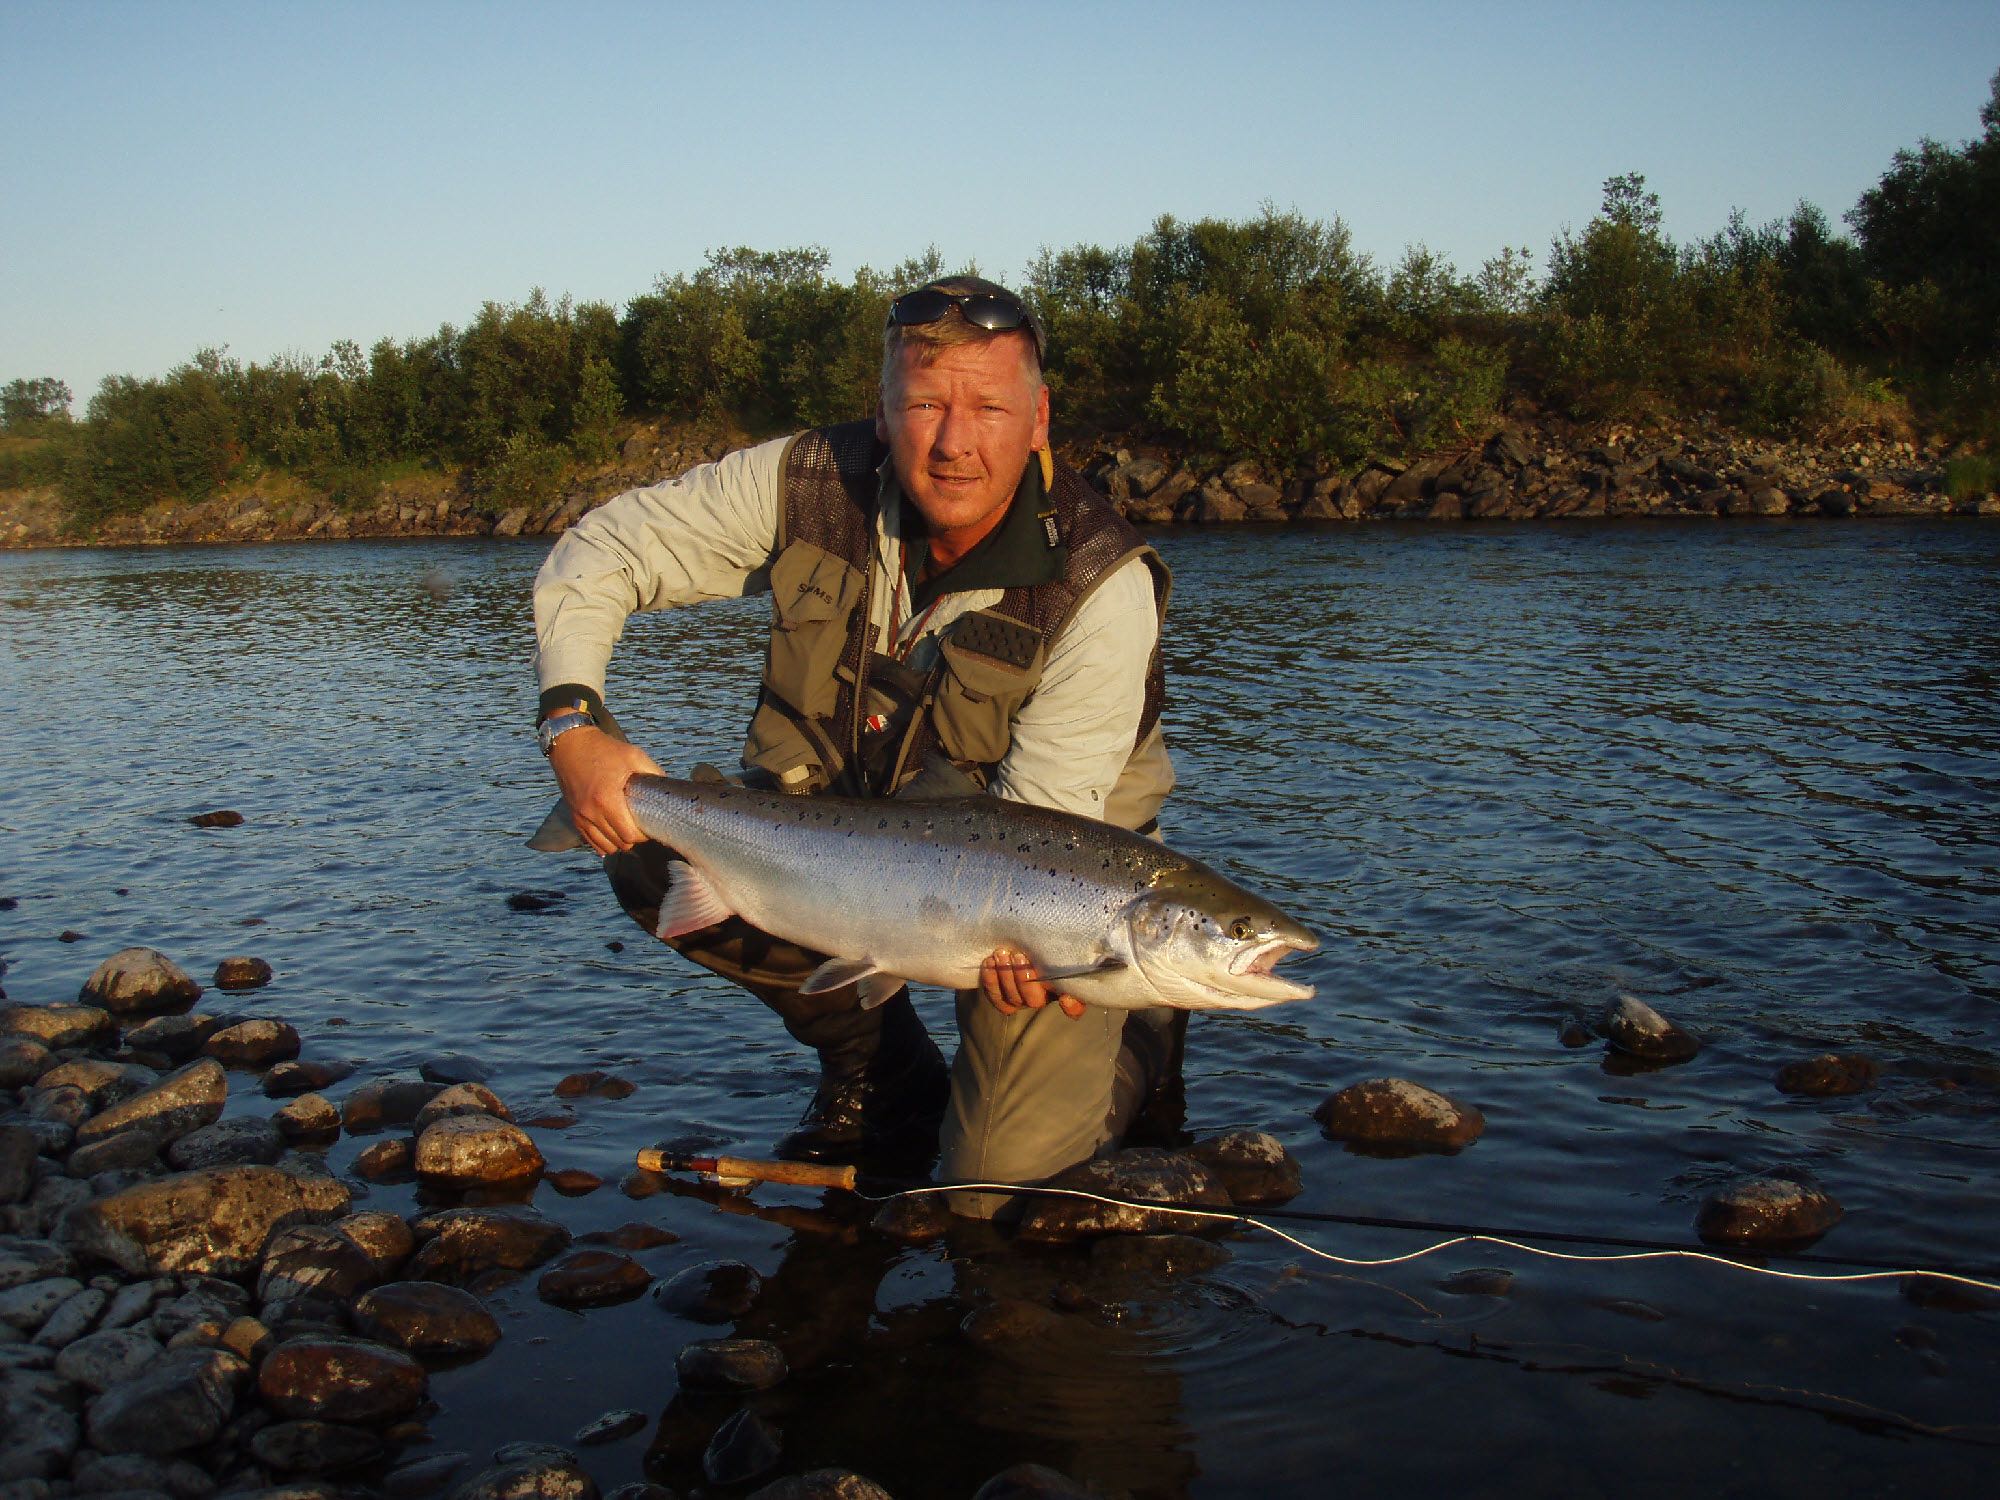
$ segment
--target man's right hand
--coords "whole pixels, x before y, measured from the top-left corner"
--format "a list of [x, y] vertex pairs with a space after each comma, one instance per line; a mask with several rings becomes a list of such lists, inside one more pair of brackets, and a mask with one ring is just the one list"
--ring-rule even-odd
[[647, 840], [633, 818], [625, 794], [626, 783], [636, 774], [664, 775], [662, 769], [640, 748], [594, 727], [580, 727], [561, 734], [553, 743], [549, 760], [578, 832], [598, 854], [607, 855], [628, 849]]

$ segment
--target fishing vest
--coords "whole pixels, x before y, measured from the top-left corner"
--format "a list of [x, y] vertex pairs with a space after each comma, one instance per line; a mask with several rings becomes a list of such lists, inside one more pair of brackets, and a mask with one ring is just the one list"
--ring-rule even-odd
[[[1059, 465], [1036, 515], [1062, 566], [1053, 581], [1007, 588], [996, 604], [961, 615], [938, 635], [939, 659], [927, 672], [915, 672], [874, 651], [871, 630], [878, 508], [885, 454], [868, 421], [805, 432], [790, 442], [782, 460], [783, 496], [778, 549], [769, 570], [773, 620], [759, 697], [742, 758], [789, 792], [887, 796], [906, 786], [939, 754], [983, 785], [1010, 745], [1012, 721], [1039, 684], [1051, 643], [1102, 579], [1136, 554], [1152, 571], [1156, 606], [1164, 617], [1171, 576], [1155, 551], [1069, 468]], [[1105, 806], [1104, 819], [1137, 829], [1152, 822], [1173, 778], [1158, 728], [1164, 677], [1157, 642], [1147, 669], [1143, 714], [1127, 765]]]

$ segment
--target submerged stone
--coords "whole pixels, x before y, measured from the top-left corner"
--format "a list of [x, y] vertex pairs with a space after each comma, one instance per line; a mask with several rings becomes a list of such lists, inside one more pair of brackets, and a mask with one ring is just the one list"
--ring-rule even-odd
[[595, 1483], [572, 1456], [557, 1453], [536, 1457], [524, 1457], [496, 1463], [452, 1491], [451, 1500], [595, 1500], [599, 1492]]
[[586, 1196], [601, 1186], [603, 1179], [596, 1174], [582, 1169], [570, 1168], [547, 1173], [544, 1179], [556, 1192], [566, 1197]]
[[277, 1063], [267, 1070], [262, 1081], [262, 1089], [267, 1097], [284, 1098], [307, 1094], [322, 1090], [352, 1075], [356, 1068], [352, 1063], [341, 1060], [312, 1060], [294, 1059]]
[[[1233, 1220], [1233, 1204], [1219, 1177], [1208, 1167], [1184, 1155], [1148, 1148], [1131, 1148], [1067, 1168], [1046, 1185], [1092, 1195], [1087, 1197], [1034, 1196], [1017, 1229], [1017, 1236], [1028, 1241], [1055, 1243], [1107, 1233], [1141, 1234], [1194, 1231]], [[1203, 1213], [1174, 1213], [1171, 1206], [1201, 1209]]]
[[1622, 994], [1606, 1009], [1600, 1027], [1611, 1048], [1633, 1058], [1662, 1065], [1683, 1062], [1695, 1056], [1699, 1050], [1699, 1042], [1647, 1004], [1631, 995]]
[[1834, 1199], [1809, 1182], [1786, 1177], [1766, 1176], [1742, 1179], [1714, 1193], [1701, 1205], [1695, 1224], [1699, 1236], [1708, 1243], [1737, 1248], [1796, 1248], [1814, 1241], [1839, 1222], [1844, 1212]]
[[986, 1481], [975, 1493], [973, 1500], [1089, 1500], [1095, 1493], [1059, 1471], [1035, 1463], [1021, 1463], [1002, 1471]]
[[213, 1033], [203, 1045], [203, 1051], [230, 1067], [257, 1069], [296, 1059], [301, 1049], [301, 1039], [296, 1029], [287, 1023], [271, 1018], [252, 1018], [220, 1029]]
[[579, 1446], [593, 1446], [613, 1441], [644, 1429], [649, 1419], [644, 1412], [631, 1409], [620, 1409], [607, 1412], [594, 1419], [579, 1430], [574, 1439]]
[[1063, 1316], [1039, 1303], [1020, 1298], [1002, 1297], [973, 1308], [961, 1321], [959, 1330], [968, 1341], [983, 1348], [1004, 1347], [1046, 1341], [1063, 1326]]
[[201, 996], [203, 988], [165, 954], [150, 947], [130, 947], [105, 958], [84, 983], [79, 998], [82, 1004], [100, 1007], [116, 1015], [138, 1015], [185, 1009]]
[[636, 1085], [621, 1077], [601, 1071], [592, 1070], [567, 1075], [555, 1085], [553, 1092], [560, 1098], [574, 1098], [588, 1095], [613, 1100], [628, 1097], [636, 1091]]
[[1440, 1278], [1435, 1284], [1440, 1291], [1459, 1296], [1506, 1296], [1511, 1294], [1515, 1273], [1501, 1268], [1480, 1267], [1464, 1269]]
[[628, 1252], [637, 1252], [679, 1242], [681, 1236], [655, 1225], [633, 1222], [608, 1230], [591, 1231], [575, 1237], [578, 1244], [601, 1244]]
[[1227, 1247], [1213, 1241], [1183, 1234], [1158, 1234], [1101, 1239], [1092, 1245], [1090, 1259], [1093, 1268], [1116, 1275], [1165, 1279], [1204, 1272], [1227, 1263], [1232, 1257]]
[[427, 1381], [423, 1367], [407, 1354], [359, 1339], [337, 1338], [307, 1338], [288, 1341], [269, 1352], [258, 1375], [258, 1391], [267, 1405], [284, 1417], [367, 1424], [391, 1421], [411, 1413], [424, 1397]]
[[336, 1472], [369, 1463], [380, 1457], [386, 1448], [380, 1435], [365, 1428], [311, 1419], [276, 1422], [257, 1431], [251, 1439], [251, 1450], [260, 1462], [283, 1473], [313, 1473]]
[[716, 1431], [702, 1455], [703, 1471], [713, 1483], [721, 1485], [742, 1485], [767, 1474], [777, 1465], [782, 1455], [782, 1439], [778, 1430], [753, 1409], [745, 1408], [728, 1418]]
[[427, 1081], [447, 1086], [463, 1083], [484, 1083], [490, 1081], [491, 1068], [482, 1061], [464, 1054], [452, 1053], [425, 1059], [419, 1066], [420, 1076]]
[[190, 816], [187, 821], [194, 826], [204, 828], [230, 828], [241, 826], [245, 820], [241, 813], [232, 809], [218, 809]]
[[927, 1194], [913, 1197], [897, 1198], [886, 1204], [871, 1218], [871, 1228], [888, 1238], [907, 1245], [931, 1244], [944, 1238], [951, 1227], [953, 1216], [942, 1195]]
[[737, 1261], [711, 1260], [688, 1267], [654, 1289], [654, 1301], [664, 1310], [695, 1322], [721, 1324], [733, 1321], [749, 1310], [762, 1290], [762, 1279], [752, 1267]]
[[215, 972], [214, 981], [217, 988], [226, 991], [245, 991], [261, 987], [271, 981], [273, 974], [271, 965], [263, 959], [252, 956], [231, 956], [220, 961]]
[[1184, 1154], [1210, 1168], [1218, 1176], [1233, 1202], [1239, 1205], [1286, 1203], [1301, 1191], [1301, 1170], [1297, 1161], [1276, 1137], [1262, 1131], [1236, 1130], [1203, 1140], [1184, 1148]]
[[878, 1484], [853, 1470], [826, 1468], [779, 1479], [754, 1491], [749, 1500], [891, 1500], [890, 1494]]
[[424, 1106], [442, 1090], [442, 1085], [412, 1079], [378, 1078], [362, 1085], [349, 1095], [342, 1107], [343, 1123], [349, 1134], [359, 1134], [393, 1125], [410, 1125]]
[[615, 1251], [596, 1249], [576, 1250], [541, 1274], [536, 1289], [542, 1300], [563, 1307], [586, 1308], [628, 1301], [641, 1296], [652, 1282], [652, 1274], [634, 1260]]
[[1477, 1109], [1408, 1080], [1388, 1078], [1362, 1081], [1334, 1093], [1313, 1114], [1326, 1137], [1383, 1150], [1455, 1152], [1476, 1141], [1485, 1129], [1484, 1115]]
[[519, 1271], [536, 1268], [570, 1244], [569, 1230], [522, 1205], [451, 1209], [422, 1216], [411, 1225], [420, 1243], [407, 1269], [411, 1279], [462, 1282], [491, 1269]]
[[1775, 1082], [1780, 1092], [1811, 1097], [1841, 1097], [1860, 1093], [1874, 1086], [1879, 1076], [1879, 1065], [1872, 1059], [1860, 1054], [1837, 1054], [1827, 1053], [1787, 1063], [1777, 1071]]
[[744, 1392], [768, 1389], [784, 1382], [790, 1370], [781, 1348], [767, 1340], [749, 1338], [726, 1338], [694, 1341], [683, 1346], [676, 1358], [676, 1373], [682, 1390]]

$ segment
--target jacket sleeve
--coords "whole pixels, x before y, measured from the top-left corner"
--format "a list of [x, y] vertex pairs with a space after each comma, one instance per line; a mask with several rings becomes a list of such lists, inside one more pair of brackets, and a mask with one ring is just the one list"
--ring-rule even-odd
[[788, 439], [777, 439], [697, 467], [674, 479], [623, 493], [588, 514], [558, 540], [536, 577], [533, 597], [536, 633], [536, 664], [540, 688], [578, 685], [602, 694], [608, 661], [631, 613], [753, 593], [768, 588], [766, 570], [776, 547], [782, 501], [781, 463]]
[[1014, 717], [1010, 746], [994, 771], [988, 790], [1004, 798], [1101, 819], [1110, 792], [1132, 753], [1143, 710], [1147, 669], [1159, 631], [1150, 569], [1136, 556], [1107, 577], [1089, 596], [1053, 642], [1039, 686]]

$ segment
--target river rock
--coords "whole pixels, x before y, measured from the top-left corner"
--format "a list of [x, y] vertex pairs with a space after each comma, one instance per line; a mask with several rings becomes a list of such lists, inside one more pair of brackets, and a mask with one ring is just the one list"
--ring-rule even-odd
[[570, 1244], [570, 1231], [524, 1205], [456, 1208], [425, 1215], [412, 1223], [419, 1245], [407, 1268], [410, 1279], [463, 1282], [489, 1269], [520, 1271], [531, 1269], [550, 1259]]
[[119, 1015], [144, 1015], [185, 1009], [201, 996], [203, 988], [165, 954], [148, 947], [133, 947], [118, 951], [103, 961], [86, 980], [79, 995], [80, 1002]]
[[62, 1349], [89, 1333], [109, 1303], [109, 1293], [97, 1287], [85, 1287], [70, 1297], [50, 1315], [34, 1336], [37, 1344], [50, 1349]]
[[332, 1226], [367, 1257], [381, 1279], [387, 1279], [401, 1268], [415, 1249], [415, 1236], [408, 1223], [398, 1214], [384, 1210], [364, 1210], [335, 1221]]
[[134, 1096], [160, 1081], [160, 1075], [153, 1070], [139, 1065], [89, 1057], [77, 1057], [58, 1063], [41, 1074], [34, 1082], [38, 1089], [72, 1088], [77, 1090], [93, 1109], [101, 1109]]
[[762, 1279], [750, 1265], [730, 1260], [709, 1260], [686, 1268], [654, 1289], [654, 1300], [662, 1309], [694, 1322], [716, 1324], [732, 1322], [749, 1310], [762, 1290]]
[[0, 1239], [0, 1292], [44, 1279], [69, 1276], [76, 1270], [75, 1259], [67, 1250], [46, 1240], [10, 1236]]
[[444, 1086], [466, 1083], [487, 1083], [491, 1076], [490, 1066], [481, 1061], [465, 1054], [449, 1053], [426, 1059], [419, 1064], [419, 1074], [424, 1080]]
[[60, 1158], [72, 1148], [76, 1131], [71, 1125], [59, 1119], [28, 1118], [19, 1122], [34, 1142], [38, 1155]]
[[768, 1389], [784, 1381], [789, 1372], [785, 1356], [778, 1345], [756, 1338], [728, 1338], [692, 1341], [681, 1348], [676, 1359], [677, 1373], [682, 1390], [742, 1392]]
[[67, 1158], [65, 1169], [73, 1177], [95, 1181], [101, 1174], [144, 1170], [154, 1164], [159, 1156], [157, 1139], [150, 1131], [134, 1129], [75, 1148]]
[[1213, 1241], [1185, 1234], [1151, 1234], [1100, 1239], [1091, 1246], [1090, 1261], [1093, 1268], [1115, 1275], [1162, 1280], [1205, 1272], [1227, 1263], [1231, 1257], [1226, 1247]]
[[82, 1283], [70, 1276], [56, 1276], [22, 1284], [0, 1292], [0, 1324], [31, 1337], [60, 1305], [82, 1289]]
[[11, 1035], [0, 1037], [0, 1088], [20, 1088], [32, 1083], [52, 1064], [50, 1049], [39, 1040], [28, 1036]]
[[320, 1091], [351, 1076], [355, 1069], [352, 1063], [335, 1060], [306, 1060], [294, 1059], [275, 1064], [265, 1072], [261, 1087], [267, 1097], [286, 1098]]
[[[1149, 1148], [1133, 1148], [1068, 1167], [1047, 1184], [1134, 1202], [1107, 1203], [1085, 1198], [1039, 1197], [1032, 1200], [1017, 1229], [1018, 1236], [1031, 1241], [1060, 1242], [1097, 1234], [1190, 1231], [1228, 1220], [1232, 1201], [1215, 1172], [1186, 1156]], [[1181, 1214], [1136, 1203], [1167, 1204], [1224, 1211], [1219, 1217]]]
[[1777, 1088], [1784, 1093], [1812, 1097], [1838, 1097], [1856, 1094], [1873, 1087], [1879, 1076], [1879, 1067], [1873, 1059], [1857, 1054], [1840, 1055], [1828, 1053], [1787, 1063], [1778, 1070], [1775, 1080]]
[[129, 1130], [142, 1130], [160, 1146], [220, 1119], [227, 1096], [227, 1079], [221, 1064], [211, 1059], [203, 1059], [165, 1076], [158, 1083], [88, 1119], [77, 1133], [80, 1146]]
[[89, 1046], [110, 1039], [116, 1027], [109, 1011], [97, 1005], [65, 1005], [33, 1006], [13, 1005], [0, 1007], [0, 1032], [14, 1033], [34, 1040], [51, 1049]]
[[414, 1411], [425, 1395], [427, 1378], [421, 1364], [405, 1353], [357, 1338], [304, 1338], [282, 1343], [267, 1356], [258, 1375], [258, 1391], [264, 1402], [283, 1417], [363, 1424], [393, 1421]]
[[728, 1418], [715, 1432], [703, 1454], [702, 1461], [703, 1471], [713, 1483], [721, 1485], [742, 1485], [761, 1477], [776, 1467], [782, 1455], [782, 1440], [779, 1431], [753, 1409], [744, 1408]]
[[381, 1489], [387, 1500], [423, 1500], [443, 1489], [471, 1460], [471, 1456], [461, 1451], [446, 1451], [410, 1461], [393, 1469], [383, 1478]]
[[78, 1453], [72, 1465], [72, 1494], [106, 1497], [145, 1495], [155, 1497], [166, 1496], [176, 1500], [203, 1500], [216, 1492], [215, 1480], [190, 1461], [162, 1459], [135, 1453], [103, 1454], [87, 1449]]
[[638, 1252], [680, 1242], [680, 1236], [656, 1225], [632, 1222], [610, 1230], [590, 1231], [576, 1236], [576, 1243], [602, 1245], [631, 1253]]
[[1612, 1049], [1643, 1061], [1664, 1064], [1683, 1062], [1695, 1056], [1699, 1049], [1699, 1042], [1644, 1002], [1631, 995], [1622, 994], [1606, 1009], [1599, 1027]]
[[558, 1098], [573, 1098], [587, 1095], [612, 1100], [627, 1098], [636, 1091], [636, 1085], [624, 1078], [601, 1071], [592, 1070], [567, 1075], [556, 1084], [553, 1091]]
[[263, 1303], [312, 1296], [343, 1303], [380, 1278], [374, 1262], [332, 1223], [295, 1225], [273, 1235], [266, 1249], [258, 1274], [257, 1295]]
[[610, 1250], [578, 1249], [542, 1273], [536, 1288], [542, 1300], [562, 1307], [583, 1308], [625, 1302], [642, 1295], [653, 1280], [652, 1274], [631, 1258]]
[[1280, 1204], [1296, 1197], [1301, 1189], [1301, 1167], [1276, 1137], [1261, 1131], [1238, 1130], [1207, 1139], [1184, 1148], [1184, 1154], [1214, 1171], [1235, 1204]]
[[373, 1143], [356, 1156], [352, 1166], [356, 1174], [370, 1181], [381, 1181], [411, 1173], [414, 1160], [414, 1142], [398, 1137]]
[[349, 1095], [342, 1108], [344, 1126], [350, 1134], [359, 1134], [393, 1125], [411, 1124], [424, 1106], [442, 1090], [443, 1086], [419, 1080], [382, 1078], [367, 1082]]
[[891, 1500], [890, 1493], [868, 1478], [848, 1469], [826, 1468], [779, 1479], [754, 1491], [749, 1500]]
[[197, 1055], [209, 1037], [228, 1022], [227, 1018], [200, 1012], [151, 1017], [123, 1032], [126, 1047], [141, 1052], [160, 1055], [175, 1063], [185, 1063]]
[[217, 809], [190, 816], [187, 821], [194, 826], [204, 828], [230, 828], [240, 826], [246, 821], [241, 813], [232, 809]]
[[954, 1218], [941, 1195], [926, 1194], [919, 1196], [894, 1199], [879, 1209], [870, 1222], [872, 1229], [888, 1238], [907, 1245], [930, 1244], [945, 1238]]
[[105, 1453], [168, 1454], [202, 1446], [214, 1438], [233, 1413], [237, 1392], [249, 1375], [247, 1363], [231, 1352], [212, 1348], [169, 1350], [134, 1379], [110, 1389], [89, 1406], [86, 1430], [92, 1446]]
[[355, 1300], [354, 1312], [357, 1331], [420, 1356], [449, 1357], [484, 1354], [500, 1340], [502, 1328], [479, 1300], [462, 1289], [428, 1281], [405, 1281], [378, 1286]]
[[292, 1143], [328, 1142], [337, 1136], [341, 1126], [340, 1112], [321, 1094], [309, 1092], [289, 1101], [272, 1115], [272, 1122], [284, 1141]]
[[649, 1420], [645, 1412], [631, 1409], [619, 1409], [604, 1413], [587, 1424], [577, 1432], [573, 1440], [580, 1446], [593, 1446], [617, 1440], [643, 1429]]
[[224, 959], [218, 964], [214, 977], [215, 986], [222, 991], [244, 991], [259, 988], [269, 983], [273, 977], [273, 970], [270, 964], [261, 958], [250, 956], [232, 956]]
[[414, 1164], [419, 1177], [434, 1185], [456, 1188], [513, 1184], [538, 1179], [546, 1163], [527, 1133], [509, 1122], [482, 1114], [454, 1115], [431, 1123], [417, 1139]]
[[273, 1232], [294, 1224], [325, 1221], [345, 1213], [351, 1196], [346, 1186], [331, 1178], [302, 1178], [272, 1166], [240, 1165], [180, 1173], [134, 1186], [79, 1206], [65, 1216], [57, 1237], [76, 1254], [110, 1262], [133, 1275], [184, 1272], [243, 1277], [256, 1267]]
[[637, 1481], [618, 1486], [607, 1494], [604, 1500], [681, 1500], [676, 1491], [649, 1481]]
[[454, 1490], [449, 1500], [597, 1500], [598, 1487], [572, 1456], [556, 1452], [497, 1462]]
[[69, 1408], [64, 1386], [50, 1376], [19, 1372], [0, 1380], [0, 1431], [6, 1438], [0, 1445], [0, 1481], [11, 1494], [54, 1494], [45, 1485], [39, 1492], [24, 1487], [29, 1483], [64, 1474], [80, 1439], [77, 1415]]
[[1385, 1150], [1454, 1152], [1478, 1140], [1486, 1125], [1481, 1111], [1404, 1079], [1371, 1079], [1341, 1089], [1321, 1104], [1314, 1115], [1326, 1137]]
[[972, 1343], [983, 1348], [999, 1348], [1030, 1343], [1041, 1344], [1055, 1336], [1064, 1323], [1063, 1316], [1038, 1302], [1016, 1297], [1001, 1297], [976, 1307], [961, 1320], [960, 1331]]
[[296, 1058], [301, 1050], [301, 1039], [295, 1028], [285, 1022], [269, 1018], [255, 1018], [242, 1021], [215, 1031], [204, 1044], [203, 1051], [230, 1067], [259, 1069]]
[[467, 1082], [447, 1086], [427, 1103], [414, 1119], [413, 1132], [420, 1137], [429, 1125], [441, 1119], [465, 1115], [482, 1115], [511, 1122], [514, 1117], [508, 1108], [494, 1092], [481, 1083]]
[[1694, 1222], [1698, 1235], [1708, 1243], [1731, 1247], [1796, 1248], [1814, 1241], [1839, 1222], [1844, 1212], [1834, 1199], [1809, 1182], [1786, 1177], [1766, 1176], [1742, 1179], [1717, 1191], [1704, 1201]]
[[39, 1153], [34, 1133], [24, 1126], [9, 1123], [0, 1125], [0, 1204], [16, 1204], [29, 1195], [33, 1185], [35, 1161]]
[[1510, 1295], [1515, 1278], [1513, 1272], [1499, 1268], [1474, 1267], [1451, 1273], [1439, 1279], [1435, 1284], [1440, 1290], [1454, 1296], [1476, 1296], [1499, 1297]]
[[1088, 1500], [1096, 1493], [1056, 1470], [1035, 1463], [1021, 1463], [1013, 1466], [988, 1479], [975, 1493], [973, 1500]]
[[257, 1431], [251, 1439], [251, 1450], [261, 1463], [287, 1474], [338, 1472], [372, 1462], [385, 1451], [381, 1436], [365, 1428], [309, 1419], [274, 1423]]
[[169, 1164], [179, 1170], [189, 1170], [240, 1163], [273, 1164], [283, 1154], [285, 1142], [276, 1122], [266, 1117], [240, 1117], [203, 1127], [176, 1140], [167, 1148], [166, 1157]]
[[543, 1179], [558, 1193], [566, 1197], [585, 1196], [602, 1186], [603, 1179], [596, 1174], [583, 1169], [570, 1168], [547, 1173]]
[[148, 1316], [157, 1302], [174, 1294], [179, 1285], [173, 1277], [160, 1277], [154, 1279], [127, 1283], [113, 1294], [112, 1301], [100, 1323], [100, 1328], [105, 1330], [125, 1328]]

